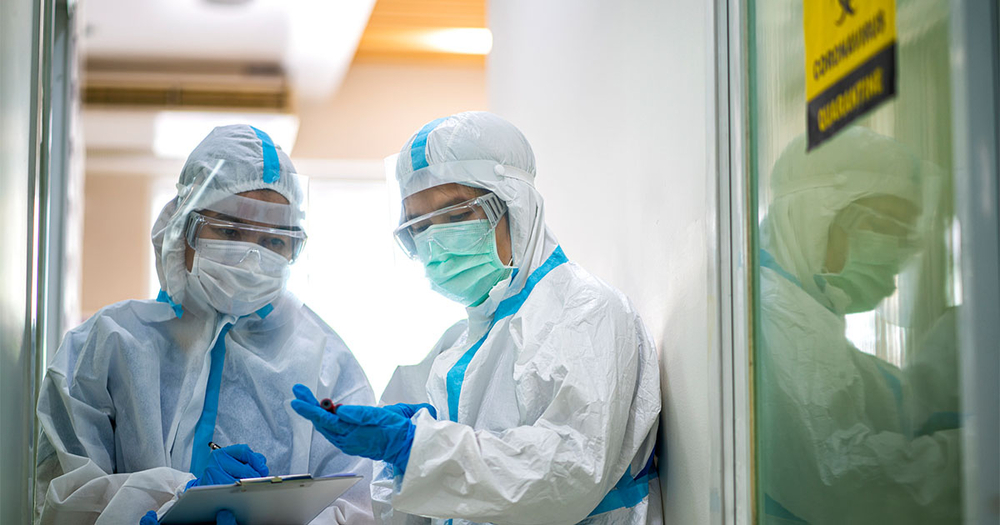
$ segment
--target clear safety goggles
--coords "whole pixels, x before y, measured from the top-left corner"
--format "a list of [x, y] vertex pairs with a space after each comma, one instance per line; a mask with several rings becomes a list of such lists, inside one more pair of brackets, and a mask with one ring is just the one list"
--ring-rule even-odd
[[405, 222], [394, 230], [394, 235], [399, 245], [406, 255], [412, 259], [417, 259], [418, 255], [414, 238], [432, 225], [451, 224], [469, 221], [484, 220], [489, 221], [490, 228], [483, 236], [491, 234], [507, 210], [506, 203], [492, 192], [479, 197], [423, 215]]
[[870, 231], [887, 235], [891, 235], [904, 240], [914, 240], [917, 235], [917, 229], [915, 225], [904, 221], [899, 218], [866, 205], [855, 202], [847, 206], [836, 218], [835, 223], [847, 232], [858, 230]]
[[201, 242], [202, 252], [209, 253], [209, 244], [218, 247], [218, 243], [203, 243], [202, 241], [233, 241], [233, 247], [226, 252], [246, 251], [246, 255], [263, 247], [292, 263], [300, 254], [305, 244], [305, 213], [308, 190], [308, 178], [295, 173], [281, 171], [276, 181], [249, 185], [255, 189], [233, 194], [233, 187], [247, 186], [239, 181], [251, 181], [262, 176], [258, 170], [248, 165], [219, 159], [210, 161], [199, 161], [196, 165], [185, 168], [197, 170], [199, 174], [187, 185], [178, 185], [178, 206], [174, 216], [174, 223], [182, 232], [189, 245], [197, 251]]
[[185, 231], [185, 237], [189, 246], [198, 251], [200, 241], [211, 240], [231, 241], [245, 244], [239, 246], [247, 246], [248, 252], [254, 244], [282, 256], [290, 262], [294, 262], [300, 254], [305, 244], [307, 237], [304, 231], [293, 228], [277, 228], [243, 222], [238, 219], [231, 219], [194, 212], [189, 215]]

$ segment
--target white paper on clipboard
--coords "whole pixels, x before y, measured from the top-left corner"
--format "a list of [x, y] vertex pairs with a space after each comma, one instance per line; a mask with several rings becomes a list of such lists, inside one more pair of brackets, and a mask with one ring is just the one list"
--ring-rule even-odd
[[307, 524], [363, 477], [353, 474], [314, 478], [307, 474], [244, 479], [235, 484], [195, 487], [189, 488], [159, 520], [161, 525], [183, 525], [201, 523], [215, 523], [215, 514], [224, 508], [231, 511], [240, 525]]

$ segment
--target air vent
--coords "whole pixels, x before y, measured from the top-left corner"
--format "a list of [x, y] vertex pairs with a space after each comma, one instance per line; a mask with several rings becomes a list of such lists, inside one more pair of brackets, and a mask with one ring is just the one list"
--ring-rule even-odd
[[102, 106], [152, 107], [175, 109], [215, 108], [287, 110], [290, 103], [289, 89], [284, 70], [279, 65], [265, 64], [198, 63], [185, 62], [171, 63], [104, 61], [91, 59], [87, 63], [82, 101], [87, 105]]

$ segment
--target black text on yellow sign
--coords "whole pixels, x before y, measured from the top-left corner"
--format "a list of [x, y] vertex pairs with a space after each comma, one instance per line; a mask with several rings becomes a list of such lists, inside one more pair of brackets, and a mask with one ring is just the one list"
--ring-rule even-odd
[[805, 41], [808, 149], [812, 149], [833, 136], [851, 122], [896, 94], [896, 55], [895, 0], [803, 0]]

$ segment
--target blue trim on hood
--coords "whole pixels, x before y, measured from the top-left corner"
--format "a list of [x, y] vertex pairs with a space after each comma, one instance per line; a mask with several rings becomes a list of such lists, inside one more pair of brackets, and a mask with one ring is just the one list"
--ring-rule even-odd
[[251, 126], [256, 135], [261, 141], [262, 145], [263, 167], [263, 180], [267, 183], [274, 183], [278, 181], [280, 176], [280, 164], [275, 145], [269, 136], [263, 131]]
[[411, 146], [410, 153], [412, 168], [414, 172], [420, 169], [428, 167], [428, 160], [426, 156], [426, 146], [429, 134], [432, 131], [440, 124], [448, 118], [439, 118], [428, 123], [421, 128], [415, 137]]

